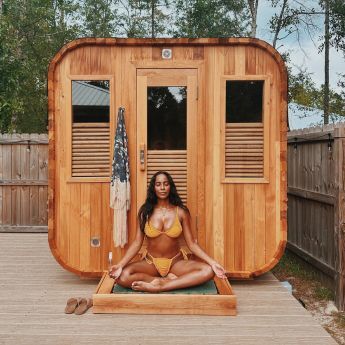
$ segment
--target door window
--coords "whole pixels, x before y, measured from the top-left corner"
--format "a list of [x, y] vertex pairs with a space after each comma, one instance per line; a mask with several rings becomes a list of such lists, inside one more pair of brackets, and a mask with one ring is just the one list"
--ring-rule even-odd
[[173, 87], [148, 87], [147, 109], [148, 119], [148, 130], [147, 134], [148, 148], [150, 150], [186, 150], [186, 144], [186, 87], [175, 86]]

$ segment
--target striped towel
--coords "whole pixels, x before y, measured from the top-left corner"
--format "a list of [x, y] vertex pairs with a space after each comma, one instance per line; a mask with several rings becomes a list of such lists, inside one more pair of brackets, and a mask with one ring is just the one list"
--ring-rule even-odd
[[130, 208], [130, 176], [129, 165], [128, 144], [128, 140], [126, 132], [124, 113], [126, 109], [119, 107], [116, 132], [114, 142], [114, 152], [112, 166], [112, 171], [110, 189], [110, 207], [114, 209], [113, 238], [115, 247], [124, 247], [128, 240], [127, 217], [127, 212]]

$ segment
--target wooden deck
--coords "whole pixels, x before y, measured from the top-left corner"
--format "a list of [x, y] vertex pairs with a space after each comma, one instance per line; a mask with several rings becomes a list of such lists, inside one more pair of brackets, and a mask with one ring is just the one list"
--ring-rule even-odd
[[299, 344], [328, 345], [337, 344], [331, 337], [270, 273], [250, 282], [231, 282], [238, 299], [238, 317], [203, 316], [127, 315], [108, 315], [87, 313], [80, 316], [64, 314], [65, 303], [68, 298], [74, 296], [90, 297], [98, 284], [96, 280], [82, 280], [70, 273], [65, 271], [55, 262], [48, 247], [47, 234], [20, 234], [0, 233], [0, 272], [1, 276], [0, 309], [0, 344], [59, 344], [63, 345], [74, 344], [151, 344], [192, 344], [273, 345], [294, 345]]

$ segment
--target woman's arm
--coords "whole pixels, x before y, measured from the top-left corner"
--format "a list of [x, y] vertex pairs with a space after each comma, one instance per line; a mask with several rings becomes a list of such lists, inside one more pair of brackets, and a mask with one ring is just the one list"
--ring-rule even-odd
[[144, 239], [144, 235], [140, 228], [138, 224], [136, 236], [134, 240], [130, 245], [125, 254], [122, 258], [117, 264], [123, 267], [127, 265], [138, 253], [142, 245]]
[[191, 251], [194, 254], [198, 257], [203, 260], [210, 265], [218, 277], [226, 278], [224, 268], [212, 258], [206, 254], [204, 250], [200, 247], [194, 239], [191, 230], [191, 220], [190, 216], [188, 212], [182, 209], [181, 213], [182, 219], [182, 223], [183, 231], [187, 246]]
[[188, 212], [183, 210], [182, 214], [182, 224], [184, 237], [186, 241], [186, 243], [191, 252], [206, 262], [210, 265], [216, 261], [207, 255], [197, 243], [194, 238], [191, 231], [191, 218]]
[[111, 267], [109, 271], [110, 276], [116, 279], [121, 275], [122, 269], [124, 267], [137, 255], [142, 245], [144, 239], [144, 235], [140, 228], [138, 224], [136, 236], [134, 240], [130, 245], [125, 254], [119, 262]]

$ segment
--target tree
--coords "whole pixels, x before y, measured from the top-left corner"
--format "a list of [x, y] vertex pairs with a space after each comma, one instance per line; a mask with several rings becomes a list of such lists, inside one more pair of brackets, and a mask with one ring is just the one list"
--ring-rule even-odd
[[117, 30], [117, 25], [116, 21], [118, 18], [117, 14], [117, 10], [118, 0], [84, 0], [83, 4], [81, 8], [81, 12], [83, 27], [83, 36], [100, 37], [110, 37], [114, 35]]
[[0, 26], [0, 37], [1, 41], [0, 50], [0, 132], [8, 131], [27, 132], [45, 132], [47, 124], [47, 69], [49, 62], [61, 45], [78, 36], [77, 27], [74, 16], [78, 4], [71, 0], [42, 1], [38, 0], [27, 1], [23, 0], [3, 1], [3, 5]]
[[[273, 7], [281, 6], [278, 14], [274, 15], [270, 21], [270, 26], [271, 30], [274, 34], [273, 42], [273, 46], [276, 47], [278, 41], [284, 39], [292, 34], [296, 35], [298, 42], [300, 42], [300, 37], [301, 31], [306, 32], [312, 41], [313, 37], [318, 30], [318, 26], [315, 24], [315, 20], [319, 15], [323, 15], [325, 19], [324, 24], [324, 31], [323, 42], [321, 45], [321, 49], [325, 48], [325, 63], [324, 67], [325, 75], [325, 79], [323, 87], [323, 97], [324, 123], [328, 125], [329, 119], [330, 106], [329, 69], [329, 52], [330, 32], [329, 19], [330, 15], [329, 4], [329, 0], [321, 0], [320, 3], [321, 9], [315, 9], [314, 7], [308, 6], [308, 2], [302, 3], [296, 0], [272, 0]], [[283, 33], [283, 37], [279, 36]], [[321, 11], [322, 8], [325, 11]]]
[[168, 0], [120, 0], [121, 10], [120, 20], [121, 34], [127, 37], [149, 37], [153, 38], [167, 34], [167, 28], [169, 27], [170, 17], [166, 12], [168, 11], [170, 6]]
[[155, 38], [159, 35], [166, 33], [168, 16], [164, 12], [162, 9], [169, 9], [169, 4], [168, 0], [141, 0], [144, 9], [147, 13], [147, 16], [143, 16], [143, 19], [149, 18], [151, 38]]
[[119, 26], [120, 28], [120, 35], [127, 37], [144, 37], [147, 33], [147, 29], [144, 22], [142, 20], [144, 8], [139, 4], [138, 0], [129, 0], [127, 1], [123, 0], [119, 0], [122, 10], [119, 16], [120, 20]]
[[[340, 0], [320, 0], [320, 4], [325, 12], [325, 25], [324, 42], [320, 45], [320, 50], [325, 49], [325, 69], [324, 102], [324, 123], [327, 124], [330, 110], [329, 79], [329, 50], [330, 46], [334, 46], [337, 50], [341, 50], [345, 56], [345, 3]], [[341, 78], [345, 78], [345, 75], [340, 74], [340, 79], [338, 85], [344, 88], [344, 85]], [[343, 98], [345, 98], [345, 92], [342, 91]]]
[[176, 5], [176, 13], [175, 28], [169, 32], [175, 37], [219, 37], [240, 36], [249, 35], [247, 30], [249, 19], [245, 1], [241, 0], [225, 1], [227, 0], [192, 0], [188, 1], [184, 0], [177, 0]]
[[303, 2], [296, 0], [271, 0], [272, 7], [278, 9], [278, 12], [270, 19], [269, 24], [270, 30], [273, 34], [273, 39], [272, 43], [273, 47], [277, 48], [277, 43], [294, 34], [299, 43], [300, 41], [300, 36], [305, 32], [311, 40], [314, 40], [315, 33], [317, 33], [320, 29], [316, 23], [319, 15], [324, 14], [319, 9], [308, 5], [308, 1], [303, 3]]
[[[344, 57], [345, 59], [345, 2], [342, 0], [330, 0], [330, 44], [338, 50], [343, 52]], [[342, 89], [341, 93], [343, 98], [345, 99], [345, 73], [339, 73], [340, 78], [338, 84]]]
[[330, 28], [329, 21], [330, 13], [329, 4], [329, 0], [324, 0], [325, 16], [325, 32], [324, 37], [325, 59], [325, 64], [324, 69], [325, 73], [324, 92], [324, 100], [323, 104], [324, 114], [324, 124], [328, 124], [329, 122], [329, 105], [330, 99], [329, 76], [329, 59], [330, 37]]
[[345, 58], [345, 2], [342, 0], [329, 0], [330, 4], [330, 42], [332, 46], [339, 50], [343, 51]]
[[250, 12], [251, 20], [251, 31], [250, 36], [252, 37], [256, 37], [257, 21], [257, 14], [259, 2], [259, 0], [247, 0]]
[[[295, 74], [292, 73], [291, 69], [289, 69], [289, 102], [294, 102], [301, 106], [319, 109], [323, 109], [324, 102], [325, 86], [317, 87], [310, 74], [305, 69], [301, 69]], [[335, 90], [329, 89], [329, 115], [335, 114], [345, 116], [345, 101], [341, 94], [334, 91]]]

